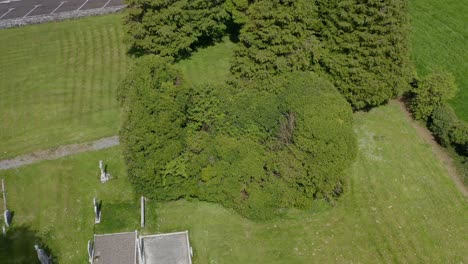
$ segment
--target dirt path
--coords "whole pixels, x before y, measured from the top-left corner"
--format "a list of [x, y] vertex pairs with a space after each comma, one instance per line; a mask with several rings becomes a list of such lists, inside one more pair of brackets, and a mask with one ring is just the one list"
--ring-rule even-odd
[[404, 113], [410, 123], [415, 129], [419, 136], [427, 143], [431, 146], [433, 152], [439, 160], [441, 160], [447, 170], [449, 175], [455, 183], [457, 187], [465, 197], [468, 197], [468, 188], [464, 185], [458, 172], [453, 162], [453, 160], [444, 148], [437, 143], [434, 137], [430, 131], [425, 127], [414, 121], [411, 114], [406, 107], [405, 103], [401, 100], [396, 101], [400, 108]]
[[118, 136], [104, 138], [91, 142], [84, 143], [78, 144], [66, 145], [55, 148], [42, 151], [35, 152], [21, 156], [16, 157], [11, 159], [4, 160], [0, 160], [0, 170], [5, 170], [15, 168], [45, 160], [52, 160], [67, 156], [89, 151], [94, 151], [109, 148], [114, 146], [119, 145], [119, 140]]

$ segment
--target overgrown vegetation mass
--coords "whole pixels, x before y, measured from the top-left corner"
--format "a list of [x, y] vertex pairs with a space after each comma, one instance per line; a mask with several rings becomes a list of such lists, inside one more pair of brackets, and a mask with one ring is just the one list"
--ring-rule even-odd
[[[141, 57], [121, 87], [120, 98], [125, 110], [121, 134], [130, 179], [138, 192], [163, 201], [189, 197], [216, 202], [236, 209], [244, 215], [256, 219], [266, 219], [277, 215], [281, 208], [309, 208], [315, 199], [333, 200], [344, 191], [344, 171], [353, 163], [356, 153], [356, 141], [352, 126], [352, 109], [359, 110], [382, 104], [408, 90], [410, 81], [407, 35], [407, 11], [404, 1], [311, 1], [267, 0], [247, 1], [238, 0], [218, 1], [157, 1], [133, 0], [128, 2], [130, 11], [127, 17], [127, 39], [135, 53]], [[237, 41], [227, 82], [214, 85], [205, 83], [194, 85], [172, 63], [187, 57], [200, 46], [219, 41], [221, 36], [228, 33]]]
[[290, 79], [278, 78], [278, 82], [283, 81], [283, 91], [277, 94], [254, 90], [239, 90], [227, 85], [214, 86], [210, 84], [187, 87], [181, 72], [166, 59], [152, 55], [139, 59], [122, 87], [122, 100], [125, 106], [125, 119], [121, 135], [126, 148], [124, 152], [129, 169], [129, 175], [137, 190], [159, 200], [174, 200], [184, 197], [196, 197], [202, 200], [217, 202], [237, 209], [245, 215], [254, 218], [267, 218], [280, 208], [293, 206], [303, 208], [310, 205], [313, 199], [319, 197], [333, 198], [341, 193], [344, 179], [343, 171], [353, 161], [356, 150], [356, 142], [352, 126], [352, 111], [347, 103], [329, 82], [312, 73], [299, 73], [291, 75]]

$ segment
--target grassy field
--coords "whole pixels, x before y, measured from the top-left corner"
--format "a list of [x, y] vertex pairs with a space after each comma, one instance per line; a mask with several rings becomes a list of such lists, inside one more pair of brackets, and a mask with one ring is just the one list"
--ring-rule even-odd
[[410, 11], [412, 27], [411, 41], [412, 47], [412, 58], [416, 65], [418, 73], [423, 74], [427, 73], [431, 66], [436, 65], [440, 66], [450, 71], [455, 75], [460, 91], [459, 95], [452, 103], [459, 117], [468, 122], [468, 52], [465, 50], [468, 42], [467, 12], [468, 14], [468, 6], [465, 1], [448, 0], [444, 1], [432, 0], [410, 0]]
[[0, 30], [0, 159], [64, 144], [83, 142], [116, 134], [119, 126], [119, 108], [115, 98], [115, 90], [130, 61], [126, 55], [126, 49], [122, 42], [123, 32], [121, 24], [121, 15], [111, 15], [10, 29]]
[[[465, 251], [468, 246], [468, 207], [467, 200], [461, 196], [441, 164], [433, 155], [430, 147], [421, 140], [394, 103], [368, 112], [356, 114], [356, 129], [359, 139], [360, 150], [356, 164], [349, 171], [349, 186], [346, 193], [335, 206], [319, 203], [308, 211], [290, 211], [284, 219], [260, 223], [252, 222], [241, 217], [233, 211], [214, 204], [194, 201], [182, 201], [160, 204], [150, 202], [148, 206], [147, 227], [141, 231], [145, 233], [189, 230], [195, 253], [194, 263], [358, 263], [467, 263], [468, 259]], [[98, 233], [137, 230], [139, 225], [138, 205], [125, 178], [124, 167], [119, 147], [108, 150], [83, 154], [54, 161], [49, 161], [15, 170], [0, 172], [0, 176], [6, 179], [10, 209], [15, 212], [14, 225], [26, 227], [35, 232], [50, 248], [57, 258], [58, 263], [84, 263], [86, 256], [86, 241], [92, 237], [93, 229], [92, 197], [96, 194], [103, 199], [103, 221], [96, 229]], [[110, 171], [116, 178], [105, 185], [99, 184], [97, 162], [100, 158], [108, 162]], [[6, 256], [0, 246], [0, 259]]]

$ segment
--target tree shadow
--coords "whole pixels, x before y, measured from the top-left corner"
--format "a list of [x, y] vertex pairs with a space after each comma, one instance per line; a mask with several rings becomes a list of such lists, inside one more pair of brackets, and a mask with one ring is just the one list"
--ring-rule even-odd
[[5, 235], [0, 235], [0, 261], [2, 264], [31, 263], [40, 263], [38, 259], [37, 253], [33, 245], [37, 245], [45, 251], [48, 256], [52, 256], [52, 262], [56, 264], [57, 262], [56, 258], [52, 255], [50, 249], [43, 240], [39, 235], [28, 227], [23, 225], [19, 226], [10, 227]]

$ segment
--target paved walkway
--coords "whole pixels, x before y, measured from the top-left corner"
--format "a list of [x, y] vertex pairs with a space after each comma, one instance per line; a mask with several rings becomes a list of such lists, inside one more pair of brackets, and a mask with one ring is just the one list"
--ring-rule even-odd
[[119, 140], [118, 136], [104, 138], [91, 142], [61, 146], [55, 148], [42, 151], [35, 152], [21, 156], [16, 157], [11, 159], [4, 160], [0, 160], [0, 170], [4, 170], [11, 169], [45, 160], [52, 160], [84, 152], [100, 150], [108, 148], [119, 145]]

